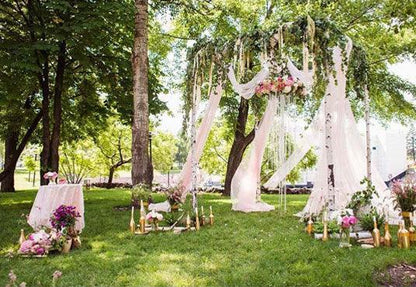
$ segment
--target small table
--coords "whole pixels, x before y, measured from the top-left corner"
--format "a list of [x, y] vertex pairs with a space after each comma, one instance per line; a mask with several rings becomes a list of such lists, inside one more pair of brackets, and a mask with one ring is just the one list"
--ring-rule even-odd
[[84, 206], [82, 186], [81, 184], [57, 184], [55, 185], [46, 185], [40, 187], [32, 207], [28, 220], [29, 225], [33, 227], [36, 230], [44, 226], [51, 227], [50, 218], [55, 210], [62, 204], [75, 206], [77, 211], [80, 213], [81, 217], [76, 220], [75, 229], [81, 232], [85, 225], [84, 220]]

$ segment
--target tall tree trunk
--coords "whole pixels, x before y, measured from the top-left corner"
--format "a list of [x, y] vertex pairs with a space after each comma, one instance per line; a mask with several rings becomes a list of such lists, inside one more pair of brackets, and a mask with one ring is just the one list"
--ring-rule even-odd
[[108, 188], [110, 188], [111, 183], [112, 185], [115, 170], [116, 168], [115, 166], [111, 166], [109, 170], [109, 174], [107, 184], [108, 184]]
[[224, 195], [230, 195], [231, 189], [231, 182], [234, 175], [243, 158], [243, 155], [248, 145], [253, 141], [255, 134], [254, 128], [249, 134], [245, 135], [249, 109], [249, 101], [241, 97], [235, 132], [234, 139], [230, 152], [227, 164], [227, 168], [225, 180], [225, 184]]
[[57, 67], [54, 90], [54, 103], [53, 118], [54, 120], [52, 134], [50, 148], [50, 153], [49, 164], [52, 170], [58, 172], [59, 170], [59, 153], [60, 139], [62, 119], [62, 104], [63, 82], [65, 70], [66, 52], [66, 42], [62, 41], [59, 46], [59, 50], [58, 57]]
[[13, 170], [13, 172], [8, 172], [2, 180], [1, 183], [1, 192], [15, 192], [14, 183], [14, 169], [15, 171], [17, 161], [14, 160], [15, 155], [17, 150], [18, 140], [18, 132], [14, 131], [13, 128], [11, 128], [6, 138], [5, 145], [5, 165], [11, 170]]
[[43, 178], [43, 174], [49, 171], [50, 167], [49, 165], [50, 149], [50, 122], [49, 107], [50, 103], [49, 74], [49, 66], [48, 57], [49, 56], [45, 55], [44, 62], [42, 68], [42, 73], [38, 75], [39, 80], [42, 90], [42, 108], [43, 112], [42, 125], [42, 145], [43, 147], [40, 156], [40, 173], [41, 185], [48, 185], [48, 180]]
[[148, 0], [135, 0], [135, 20], [134, 43], [132, 58], [133, 80], [133, 106], [132, 137], [132, 181], [133, 185], [140, 183], [151, 184], [151, 179], [148, 148], [149, 119], [148, 96], [148, 33], [147, 29], [148, 19]]
[[[9, 154], [10, 158], [6, 151], [6, 157], [3, 171], [0, 174], [0, 182], [2, 182], [2, 186], [8, 184], [3, 182], [14, 175], [15, 170], [17, 162], [20, 156], [30, 139], [32, 135], [39, 123], [42, 117], [42, 110], [36, 116], [29, 127], [25, 134], [21, 140], [19, 146], [14, 150], [13, 154]], [[10, 160], [8, 162], [7, 157]], [[11, 128], [8, 130], [12, 130]], [[17, 141], [16, 144], [17, 147]]]

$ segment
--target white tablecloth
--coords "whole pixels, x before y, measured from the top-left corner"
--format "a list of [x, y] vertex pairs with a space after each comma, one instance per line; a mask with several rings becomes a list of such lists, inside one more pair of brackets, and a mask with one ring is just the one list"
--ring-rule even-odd
[[75, 206], [77, 211], [80, 213], [81, 217], [76, 220], [75, 229], [81, 232], [85, 225], [84, 220], [84, 204], [82, 186], [81, 184], [58, 184], [56, 185], [46, 185], [40, 187], [29, 215], [28, 222], [36, 231], [43, 226], [51, 227], [50, 218], [55, 210], [62, 204]]

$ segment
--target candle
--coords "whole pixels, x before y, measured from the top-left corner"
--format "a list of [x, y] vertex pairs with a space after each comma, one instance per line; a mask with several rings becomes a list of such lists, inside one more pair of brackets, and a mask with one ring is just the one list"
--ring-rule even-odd
[[211, 227], [214, 223], [214, 216], [212, 212], [212, 206], [210, 206], [210, 213], [209, 218]]
[[199, 230], [200, 227], [199, 220], [198, 208], [196, 206], [195, 210], [195, 214], [196, 218], [195, 223], [195, 229], [198, 230]]

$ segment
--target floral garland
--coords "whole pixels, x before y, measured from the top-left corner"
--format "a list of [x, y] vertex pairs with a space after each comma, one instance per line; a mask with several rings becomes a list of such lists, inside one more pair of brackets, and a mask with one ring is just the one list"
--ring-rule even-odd
[[291, 94], [295, 96], [299, 96], [302, 97], [307, 95], [307, 91], [303, 83], [298, 79], [291, 76], [282, 76], [284, 77], [279, 76], [274, 79], [265, 80], [259, 83], [255, 90], [256, 95], [260, 97], [266, 95], [275, 94], [279, 93], [282, 94]]

